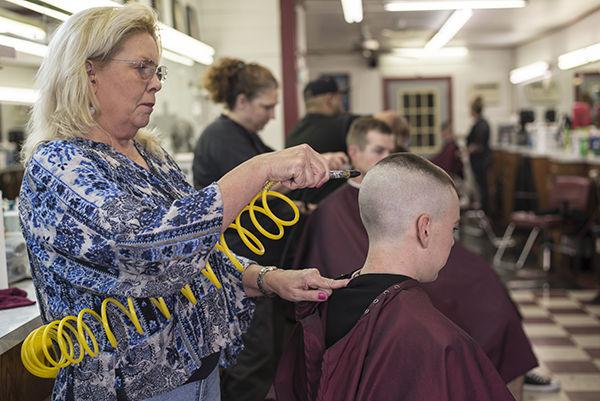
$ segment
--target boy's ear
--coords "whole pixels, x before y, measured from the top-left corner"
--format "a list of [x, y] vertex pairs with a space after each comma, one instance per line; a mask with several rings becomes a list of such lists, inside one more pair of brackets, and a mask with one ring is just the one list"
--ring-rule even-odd
[[348, 150], [347, 148], [349, 159], [350, 157], [350, 161], [352, 164], [352, 160], [356, 158], [356, 156], [359, 151], [359, 147], [355, 144], [352, 144], [348, 145]]
[[428, 248], [430, 242], [431, 236], [431, 217], [427, 214], [421, 214], [417, 219], [417, 237], [419, 242], [423, 248]]

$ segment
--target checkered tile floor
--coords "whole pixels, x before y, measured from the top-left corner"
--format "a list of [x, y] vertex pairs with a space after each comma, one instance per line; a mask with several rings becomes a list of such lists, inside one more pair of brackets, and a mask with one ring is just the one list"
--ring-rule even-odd
[[525, 392], [525, 401], [600, 401], [600, 305], [592, 305], [588, 302], [597, 294], [599, 290], [512, 290], [511, 294], [523, 314], [525, 330], [533, 345], [540, 364], [540, 371], [550, 374], [561, 382], [561, 391], [556, 393]]

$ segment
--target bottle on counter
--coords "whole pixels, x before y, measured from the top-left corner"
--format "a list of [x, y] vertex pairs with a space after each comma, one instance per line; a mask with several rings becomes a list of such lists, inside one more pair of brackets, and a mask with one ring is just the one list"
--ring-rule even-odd
[[600, 132], [596, 127], [592, 127], [590, 134], [589, 143], [589, 150], [592, 155], [596, 156], [600, 156]]

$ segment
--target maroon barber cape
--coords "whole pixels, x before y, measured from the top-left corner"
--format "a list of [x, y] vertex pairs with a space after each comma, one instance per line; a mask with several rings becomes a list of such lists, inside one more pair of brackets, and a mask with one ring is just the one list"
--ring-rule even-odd
[[[486, 261], [457, 243], [453, 248], [446, 265], [435, 282], [421, 285], [423, 289], [429, 296], [433, 305], [447, 317], [469, 334], [483, 349], [506, 383], [524, 374], [538, 365], [530, 343], [523, 330], [517, 309], [497, 275]], [[317, 267], [325, 277], [338, 277], [362, 267], [368, 251], [368, 237], [360, 219], [358, 203], [358, 189], [347, 184], [326, 198], [308, 220], [297, 250], [294, 266]]]
[[460, 157], [460, 149], [454, 141], [449, 142], [445, 143], [439, 153], [434, 156], [431, 160], [432, 162], [445, 171], [451, 176], [455, 176], [463, 178], [463, 164]]
[[396, 401], [503, 401], [514, 400], [501, 377], [479, 346], [462, 330], [433, 307], [427, 295], [415, 280], [409, 280], [388, 288], [373, 301], [354, 327], [348, 334], [329, 348], [325, 350], [325, 326], [328, 304], [304, 303], [299, 306], [297, 311], [299, 322], [281, 359], [275, 382], [275, 389], [278, 400], [293, 401], [349, 401], [353, 400]]

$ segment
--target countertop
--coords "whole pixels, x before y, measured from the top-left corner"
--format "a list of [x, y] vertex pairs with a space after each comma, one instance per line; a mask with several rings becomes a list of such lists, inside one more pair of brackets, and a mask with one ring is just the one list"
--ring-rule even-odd
[[585, 156], [578, 155], [573, 151], [550, 149], [543, 151], [536, 150], [528, 146], [510, 145], [496, 145], [491, 149], [499, 151], [504, 151], [512, 153], [517, 153], [525, 156], [534, 157], [545, 157], [553, 161], [561, 163], [584, 163], [600, 165], [600, 157], [589, 153]]
[[35, 291], [31, 280], [24, 280], [11, 285], [26, 291], [29, 299], [37, 301], [35, 304], [29, 306], [0, 310], [0, 355], [22, 342], [31, 331], [41, 326], [42, 324]]

